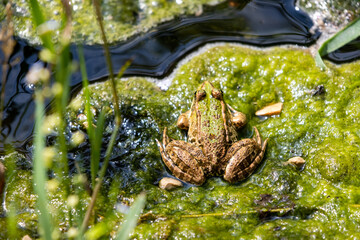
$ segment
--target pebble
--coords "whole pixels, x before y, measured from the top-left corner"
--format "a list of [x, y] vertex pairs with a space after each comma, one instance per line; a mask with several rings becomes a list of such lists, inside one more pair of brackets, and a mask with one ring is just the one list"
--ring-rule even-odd
[[301, 157], [300, 157], [296, 156], [298, 157], [293, 157], [288, 160], [287, 163], [290, 164], [291, 164], [299, 168], [303, 166], [305, 164], [305, 160]]
[[167, 190], [172, 190], [179, 187], [182, 187], [183, 185], [180, 181], [172, 178], [165, 177], [161, 179], [159, 183], [159, 187], [162, 189]]
[[281, 113], [283, 107], [283, 103], [280, 102], [275, 104], [269, 105], [259, 110], [254, 114], [257, 116], [267, 116], [276, 115]]

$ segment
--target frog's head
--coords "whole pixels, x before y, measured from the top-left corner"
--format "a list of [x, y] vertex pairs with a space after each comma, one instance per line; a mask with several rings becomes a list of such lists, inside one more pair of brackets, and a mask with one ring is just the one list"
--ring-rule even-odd
[[210, 98], [213, 98], [222, 101], [223, 99], [223, 92], [220, 90], [214, 87], [212, 83], [208, 81], [204, 81], [198, 88], [195, 94], [194, 98], [195, 102], [199, 102], [204, 99], [206, 98], [210, 100]]

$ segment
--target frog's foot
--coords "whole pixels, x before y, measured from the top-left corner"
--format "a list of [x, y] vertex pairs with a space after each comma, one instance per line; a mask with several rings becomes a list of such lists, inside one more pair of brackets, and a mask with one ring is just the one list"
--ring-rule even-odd
[[[178, 140], [174, 140], [170, 142], [164, 141], [163, 140], [164, 144], [161, 144], [160, 141], [156, 140], [164, 163], [173, 174], [173, 175], [182, 180], [189, 183], [197, 185], [201, 185], [206, 181], [205, 175], [202, 168], [201, 169], [200, 163], [207, 161], [201, 149], [190, 143]], [[166, 134], [165, 129], [164, 134], [165, 136]]]
[[254, 127], [255, 135], [252, 139], [244, 139], [239, 141], [235, 143], [229, 148], [227, 153], [224, 159], [227, 163], [225, 168], [224, 179], [229, 182], [232, 183], [243, 180], [252, 174], [252, 173], [257, 167], [260, 163], [264, 155], [268, 139], [266, 139], [263, 143], [256, 127]]

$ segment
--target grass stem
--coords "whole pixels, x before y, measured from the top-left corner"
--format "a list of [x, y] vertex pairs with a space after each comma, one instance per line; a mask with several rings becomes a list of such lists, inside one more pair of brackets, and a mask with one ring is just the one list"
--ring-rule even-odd
[[99, 0], [93, 0], [93, 3], [97, 19], [97, 21], [99, 25], [104, 46], [105, 55], [108, 68], [109, 72], [109, 76], [111, 84], [113, 95], [114, 100], [113, 101], [114, 104], [115, 120], [116, 125], [120, 126], [121, 122], [121, 118], [118, 97], [116, 89], [116, 85], [114, 77], [113, 70], [110, 53], [108, 44], [104, 28], [100, 6]]

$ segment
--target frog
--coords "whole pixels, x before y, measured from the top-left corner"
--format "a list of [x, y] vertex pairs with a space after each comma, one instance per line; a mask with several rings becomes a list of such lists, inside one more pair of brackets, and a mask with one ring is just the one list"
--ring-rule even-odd
[[187, 131], [188, 141], [170, 139], [167, 134], [167, 128], [165, 127], [162, 135], [162, 142], [156, 139], [162, 160], [166, 166], [174, 176], [183, 181], [198, 186], [203, 185], [207, 178], [215, 176], [222, 176], [224, 180], [230, 183], [235, 183], [246, 179], [251, 175], [262, 161], [265, 153], [268, 137], [264, 142], [261, 138], [259, 132], [256, 127], [253, 128], [254, 133], [252, 138], [239, 139], [238, 130], [246, 125], [247, 119], [244, 113], [237, 111], [224, 101], [223, 91], [217, 88], [209, 81], [203, 81], [195, 92], [190, 109], [180, 115], [177, 122], [177, 126], [181, 129]]

